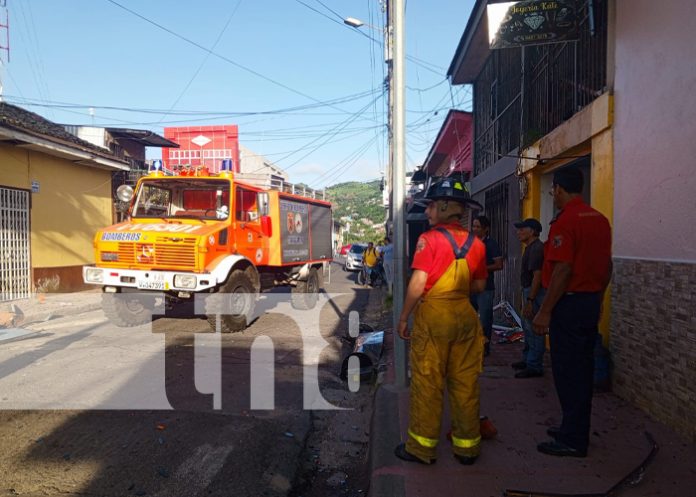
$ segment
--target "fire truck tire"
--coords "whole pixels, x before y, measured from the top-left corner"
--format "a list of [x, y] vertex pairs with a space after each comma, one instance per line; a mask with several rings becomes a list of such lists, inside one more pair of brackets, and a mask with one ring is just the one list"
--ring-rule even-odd
[[151, 298], [143, 294], [135, 293], [130, 294], [126, 293], [104, 293], [102, 296], [102, 309], [107, 318], [114, 324], [119, 327], [134, 327], [146, 324], [152, 321], [152, 306], [147, 303], [153, 303]]
[[291, 289], [291, 303], [293, 308], [303, 310], [313, 309], [315, 307], [318, 300], [319, 286], [319, 276], [316, 268], [310, 268], [306, 281], [299, 281], [296, 286]]
[[[206, 313], [209, 324], [215, 331], [217, 324], [217, 315], [220, 311], [232, 306], [235, 312], [227, 314], [220, 314], [220, 332], [227, 333], [243, 331], [249, 325], [254, 309], [256, 296], [253, 282], [246, 272], [241, 270], [234, 270], [220, 289], [219, 293], [206, 300]], [[234, 300], [225, 295], [236, 295]]]

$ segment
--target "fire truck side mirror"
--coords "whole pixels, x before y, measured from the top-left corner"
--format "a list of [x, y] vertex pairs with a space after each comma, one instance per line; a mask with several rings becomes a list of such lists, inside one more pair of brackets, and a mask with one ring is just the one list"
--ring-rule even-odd
[[269, 197], [268, 193], [262, 192], [257, 193], [257, 208], [259, 216], [268, 216], [270, 212], [269, 211]]
[[265, 215], [260, 218], [261, 226], [261, 230], [264, 236], [269, 237], [273, 236], [272, 235], [272, 226], [271, 217], [267, 215]]

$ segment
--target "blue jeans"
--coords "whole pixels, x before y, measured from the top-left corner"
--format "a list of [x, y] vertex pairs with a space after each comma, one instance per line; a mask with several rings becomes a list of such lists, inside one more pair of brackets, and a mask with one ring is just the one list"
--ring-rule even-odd
[[486, 290], [476, 295], [476, 308], [478, 311], [479, 317], [484, 333], [484, 334], [489, 341], [486, 348], [489, 348], [491, 336], [492, 336], [493, 314], [494, 290]]
[[[526, 368], [535, 371], [543, 371], [543, 358], [545, 350], [545, 336], [536, 335], [533, 330], [532, 322], [522, 316], [522, 321], [524, 333], [525, 345], [523, 352], [523, 360], [526, 364]], [[540, 288], [535, 299], [532, 303], [533, 313], [537, 313], [543, 300], [545, 293], [545, 289]], [[531, 287], [523, 288], [523, 296], [525, 304], [530, 293]]]

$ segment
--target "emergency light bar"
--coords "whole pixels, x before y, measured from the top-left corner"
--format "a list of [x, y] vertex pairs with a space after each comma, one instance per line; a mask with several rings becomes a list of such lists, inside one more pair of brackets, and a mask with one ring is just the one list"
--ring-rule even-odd
[[149, 173], [152, 174], [159, 175], [157, 174], [162, 174], [163, 170], [162, 162], [163, 161], [155, 159], [157, 160], [153, 160], [150, 166]]

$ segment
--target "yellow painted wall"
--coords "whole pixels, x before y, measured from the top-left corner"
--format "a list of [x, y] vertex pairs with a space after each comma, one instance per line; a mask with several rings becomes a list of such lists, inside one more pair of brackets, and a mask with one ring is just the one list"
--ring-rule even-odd
[[39, 181], [39, 192], [31, 195], [31, 236], [32, 268], [42, 268], [75, 266], [94, 262], [93, 245], [92, 240], [97, 229], [112, 223], [111, 172], [83, 165], [77, 165], [68, 160], [10, 146], [0, 146], [0, 185], [17, 188], [31, 189], [31, 181]]
[[538, 219], [539, 217], [541, 197], [539, 196], [544, 193], [540, 191], [540, 173], [533, 171], [526, 175], [527, 185], [527, 193], [522, 203], [522, 207], [521, 218], [524, 219], [532, 217]]
[[[613, 132], [610, 128], [593, 137], [592, 144], [591, 205], [606, 216], [613, 228], [614, 182]], [[611, 299], [611, 290], [604, 295], [603, 310], [599, 328], [603, 338], [604, 345], [608, 345], [610, 333]]]
[[28, 165], [29, 156], [30, 152], [19, 148], [0, 144], [0, 186], [23, 189], [30, 189], [30, 184]]

